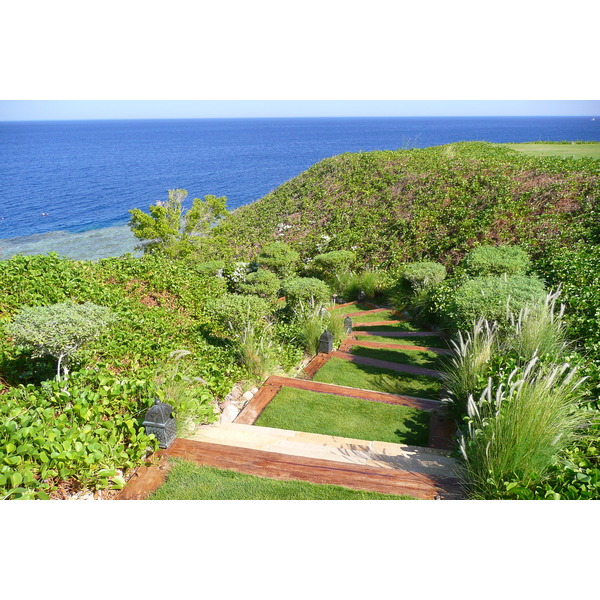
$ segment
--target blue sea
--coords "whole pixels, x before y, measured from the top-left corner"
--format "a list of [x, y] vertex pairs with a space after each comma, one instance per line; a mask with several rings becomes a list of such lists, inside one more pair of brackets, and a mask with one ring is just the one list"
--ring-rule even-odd
[[188, 201], [209, 194], [227, 197], [230, 210], [258, 199], [324, 158], [347, 152], [432, 146], [461, 141], [481, 140], [500, 143], [545, 140], [575, 140], [600, 141], [600, 120], [589, 117], [429, 117], [425, 118], [313, 118], [4, 122], [0, 123], [0, 258], [8, 258], [17, 253], [31, 254], [55, 251], [64, 256], [79, 259], [96, 259], [134, 251], [136, 241], [127, 227], [128, 210], [136, 207], [145, 210], [158, 200], [166, 199], [168, 189], [183, 188], [189, 192]]

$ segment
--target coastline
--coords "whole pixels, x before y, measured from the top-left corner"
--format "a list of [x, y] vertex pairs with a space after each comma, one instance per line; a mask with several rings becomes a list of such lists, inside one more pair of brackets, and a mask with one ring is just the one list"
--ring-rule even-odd
[[0, 260], [8, 259], [18, 254], [31, 255], [55, 252], [61, 256], [75, 260], [97, 260], [103, 258], [117, 257], [127, 253], [142, 255], [134, 249], [138, 242], [129, 229], [128, 225], [120, 225], [103, 228], [93, 229], [78, 233], [71, 233], [67, 231], [54, 231], [42, 234], [0, 239]]

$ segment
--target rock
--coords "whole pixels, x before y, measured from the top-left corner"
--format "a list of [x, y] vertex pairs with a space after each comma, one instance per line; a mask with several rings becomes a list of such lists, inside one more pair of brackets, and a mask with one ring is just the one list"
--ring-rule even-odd
[[259, 388], [255, 387], [251, 389], [250, 391], [254, 396], [257, 393]]
[[232, 403], [225, 407], [225, 408], [221, 414], [220, 421], [222, 423], [232, 423], [238, 415], [240, 411]]
[[254, 394], [254, 393], [250, 391], [246, 391], [242, 396], [242, 400], [247, 401], [251, 400], [253, 398]]

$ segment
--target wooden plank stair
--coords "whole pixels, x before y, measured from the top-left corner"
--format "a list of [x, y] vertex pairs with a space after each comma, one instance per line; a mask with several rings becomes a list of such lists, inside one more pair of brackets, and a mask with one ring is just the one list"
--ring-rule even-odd
[[457, 479], [452, 477], [437, 477], [425, 474], [389, 468], [384, 468], [289, 455], [272, 452], [177, 438], [169, 448], [161, 452], [164, 456], [180, 458], [200, 464], [259, 476], [285, 480], [301, 480], [321, 484], [333, 484], [360, 490], [365, 490], [400, 495], [408, 495], [421, 499], [462, 499], [462, 491]]

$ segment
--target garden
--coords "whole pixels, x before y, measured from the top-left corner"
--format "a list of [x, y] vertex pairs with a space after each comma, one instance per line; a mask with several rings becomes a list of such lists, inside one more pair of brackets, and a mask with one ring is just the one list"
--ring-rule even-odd
[[[131, 224], [145, 254], [90, 262], [66, 260], [56, 255], [22, 256], [0, 261], [0, 412], [0, 496], [5, 499], [65, 498], [88, 492], [106, 498], [115, 497], [138, 466], [149, 464], [159, 444], [143, 427], [145, 413], [157, 398], [173, 406], [181, 438], [200, 425], [218, 422], [224, 401], [235, 387], [243, 391], [258, 387], [272, 374], [299, 378], [307, 361], [318, 353], [322, 331], [331, 331], [336, 349], [316, 373], [312, 381], [442, 402], [457, 423], [454, 456], [463, 466], [466, 497], [488, 499], [596, 499], [600, 497], [600, 425], [598, 419], [600, 384], [600, 254], [598, 250], [598, 166], [595, 160], [517, 156], [507, 149], [454, 145], [437, 149], [344, 156], [324, 161], [250, 208], [227, 215], [221, 198], [195, 199], [188, 229], [181, 229], [183, 190], [172, 190], [164, 210], [146, 216], [133, 212]], [[427, 445], [429, 423], [423, 410], [285, 388], [270, 402], [255, 425], [421, 446]], [[355, 201], [359, 197], [377, 213], [372, 198], [379, 193], [396, 219], [378, 228]], [[243, 476], [183, 465], [183, 480], [226, 478], [250, 486]], [[334, 200], [355, 199], [330, 214], [320, 230], [308, 222]], [[323, 497], [325, 488], [306, 485], [303, 492], [274, 491], [275, 497]], [[473, 210], [475, 196], [485, 218], [474, 224], [458, 208]], [[349, 310], [366, 315], [354, 316], [350, 339], [343, 321]], [[391, 188], [410, 200], [404, 209], [395, 203]], [[278, 208], [259, 227], [254, 224], [269, 206]], [[303, 222], [288, 226], [286, 215], [300, 214]], [[300, 193], [307, 209], [298, 213], [294, 204]], [[444, 205], [443, 197], [453, 197], [453, 208]], [[339, 306], [341, 301], [356, 302], [351, 309]], [[163, 489], [161, 497], [180, 497]], [[330, 197], [319, 186], [326, 180]], [[549, 208], [559, 195], [561, 206]]]

